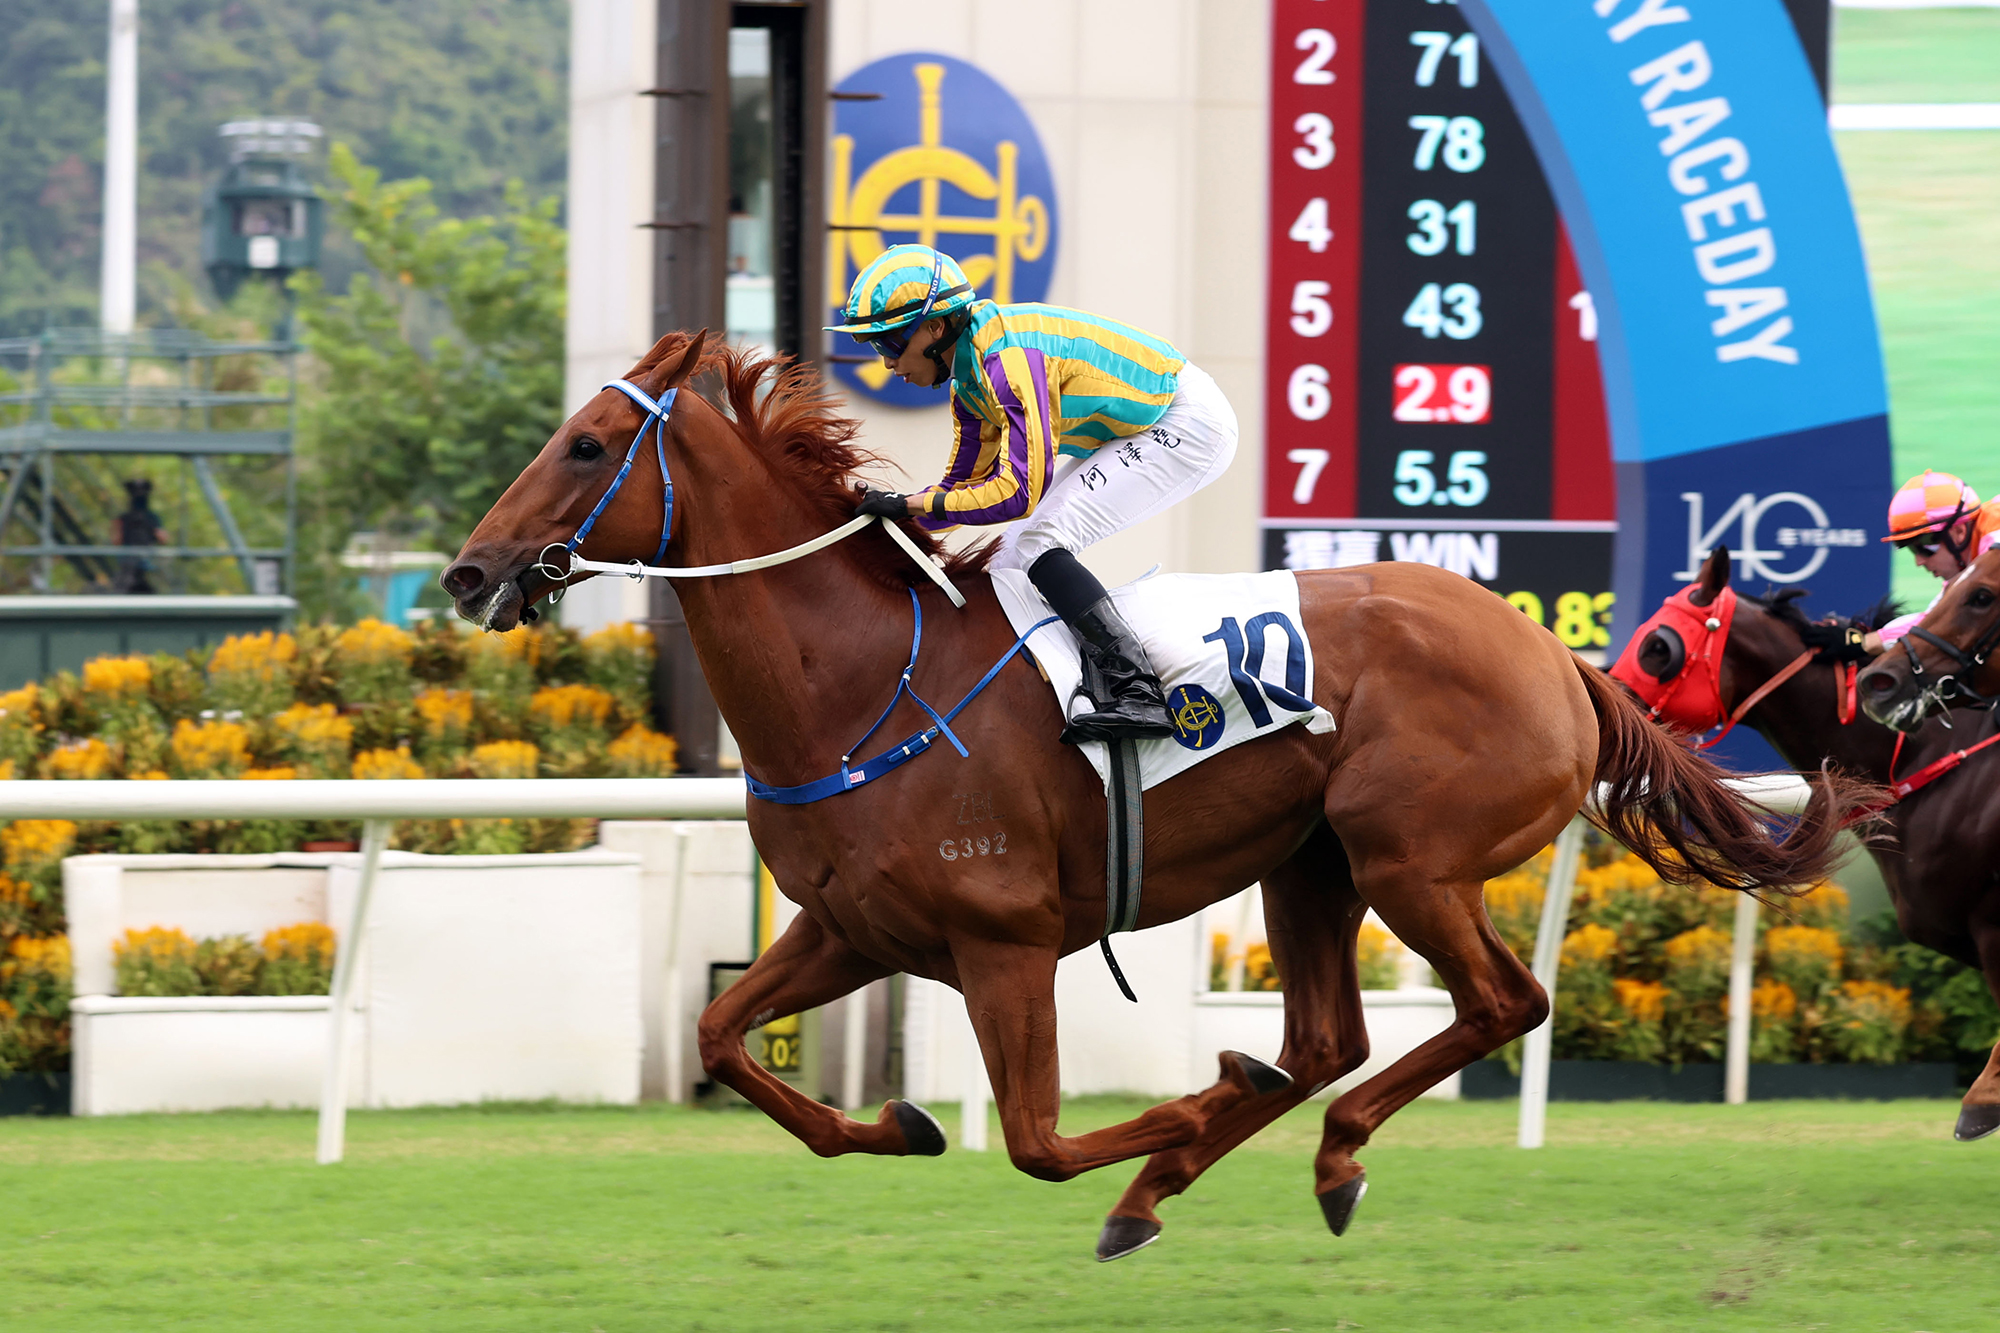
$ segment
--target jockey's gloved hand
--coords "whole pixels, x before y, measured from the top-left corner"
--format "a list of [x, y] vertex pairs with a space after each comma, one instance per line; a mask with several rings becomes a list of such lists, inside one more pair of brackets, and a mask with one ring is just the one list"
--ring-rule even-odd
[[1836, 621], [1810, 624], [1800, 629], [1800, 637], [1806, 646], [1821, 649], [1821, 660], [1835, 663], [1864, 662], [1871, 660], [1872, 655], [1865, 646], [1868, 633], [1867, 629], [1853, 621]]
[[906, 495], [889, 491], [866, 489], [855, 510], [856, 515], [875, 515], [885, 518], [907, 518], [909, 514]]

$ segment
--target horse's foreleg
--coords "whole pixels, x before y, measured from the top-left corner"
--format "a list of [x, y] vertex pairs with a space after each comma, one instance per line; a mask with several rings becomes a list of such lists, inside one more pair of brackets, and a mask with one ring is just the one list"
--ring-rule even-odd
[[1180, 1193], [1214, 1163], [1279, 1117], [1364, 1062], [1369, 1048], [1360, 1002], [1355, 939], [1366, 909], [1355, 890], [1345, 854], [1330, 829], [1322, 826], [1296, 854], [1262, 879], [1267, 936], [1276, 969], [1284, 984], [1285, 1041], [1277, 1062], [1293, 1083], [1265, 1094], [1241, 1091], [1227, 1076], [1208, 1093], [1218, 1099], [1200, 1139], [1186, 1147], [1157, 1154], [1147, 1162], [1112, 1211], [1098, 1242], [1098, 1259], [1110, 1261], [1154, 1240], [1162, 1227], [1154, 1208], [1164, 1199]]
[[[1985, 1067], [1965, 1094], [1953, 1135], [1960, 1141], [1971, 1141], [1983, 1138], [2000, 1129], [2000, 1046], [1995, 1046]], [[1996, 999], [2000, 1001], [2000, 927], [1975, 922], [1972, 928], [1985, 980]]]
[[1326, 1220], [1336, 1235], [1342, 1233], [1365, 1188], [1363, 1169], [1353, 1156], [1385, 1119], [1429, 1088], [1539, 1024], [1548, 1013], [1547, 999], [1529, 972], [1495, 932], [1485, 912], [1481, 882], [1431, 879], [1419, 865], [1404, 861], [1374, 870], [1362, 866], [1358, 878], [1362, 894], [1399, 939], [1429, 961], [1453, 996], [1456, 1012], [1453, 1024], [1370, 1079], [1336, 1099], [1327, 1111], [1322, 1145], [1315, 1160], [1316, 1189]]
[[954, 941], [951, 951], [988, 1072], [1011, 1160], [1018, 1169], [1042, 1180], [1063, 1181], [1094, 1168], [1186, 1145], [1198, 1137], [1206, 1120], [1201, 1094], [1156, 1106], [1131, 1121], [1067, 1139], [1056, 1132], [1060, 1100], [1054, 980], [1057, 953], [1053, 948], [982, 941]]
[[713, 1078], [738, 1092], [822, 1157], [858, 1152], [888, 1155], [936, 1155], [944, 1150], [943, 1136], [927, 1113], [903, 1101], [887, 1102], [875, 1123], [857, 1121], [804, 1095], [762, 1068], [749, 1054], [743, 1040], [751, 1029], [849, 994], [894, 970], [862, 955], [829, 934], [809, 916], [800, 915], [735, 984], [704, 1009], [697, 1028], [702, 1065]]

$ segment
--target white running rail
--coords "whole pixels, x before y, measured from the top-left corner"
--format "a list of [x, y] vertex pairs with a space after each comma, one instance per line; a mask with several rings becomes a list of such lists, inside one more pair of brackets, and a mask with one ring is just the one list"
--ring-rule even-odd
[[[352, 984], [381, 855], [393, 820], [416, 818], [583, 817], [642, 819], [745, 819], [748, 791], [741, 779], [681, 779], [343, 780], [245, 781], [0, 781], [0, 819], [58, 819], [91, 820], [318, 818], [364, 820], [361, 879], [346, 930], [340, 935], [329, 1003], [329, 1042], [318, 1125], [317, 1162], [328, 1165], [342, 1160], [349, 1070], [347, 1032]], [[681, 882], [677, 877], [674, 898], [675, 930], [678, 926]]]

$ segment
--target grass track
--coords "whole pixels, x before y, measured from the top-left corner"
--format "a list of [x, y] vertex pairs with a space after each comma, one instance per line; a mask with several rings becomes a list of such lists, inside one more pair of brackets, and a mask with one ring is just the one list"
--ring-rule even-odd
[[[1013, 1173], [1002, 1154], [818, 1161], [756, 1115], [667, 1109], [356, 1114], [347, 1166], [311, 1167], [312, 1118], [280, 1114], [0, 1123], [0, 1327], [26, 1331], [112, 1328], [561, 1330], [1144, 1329], [1715, 1329], [1959, 1330], [1990, 1326], [1992, 1216], [2000, 1149], [1949, 1143], [1950, 1103], [1553, 1107], [1549, 1150], [1525, 1154], [1511, 1147], [1513, 1103], [1420, 1104], [1402, 1113], [1365, 1154], [1374, 1188], [1346, 1239], [1327, 1237], [1308, 1193], [1318, 1111], [1299, 1112], [1228, 1159], [1167, 1209], [1161, 1243], [1117, 1265], [1097, 1266], [1088, 1254], [1103, 1213], [1130, 1175], [1124, 1167], [1055, 1187]], [[1067, 1108], [1066, 1130], [1130, 1115], [1139, 1103], [1095, 1098]]]

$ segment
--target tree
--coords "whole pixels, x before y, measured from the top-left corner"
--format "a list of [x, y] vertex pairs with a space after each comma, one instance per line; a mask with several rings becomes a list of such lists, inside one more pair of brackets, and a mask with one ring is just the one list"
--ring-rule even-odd
[[303, 339], [319, 363], [301, 422], [300, 592], [307, 614], [340, 612], [348, 598], [337, 560], [352, 533], [371, 529], [395, 534], [399, 543], [452, 552], [561, 422], [565, 240], [554, 197], [531, 202], [519, 181], [508, 183], [499, 216], [443, 217], [422, 177], [384, 184], [379, 171], [362, 165], [344, 143], [334, 145], [329, 165], [341, 191], [331, 202], [332, 222], [352, 235], [372, 271], [354, 274], [344, 295], [329, 295], [316, 273], [293, 278]]

